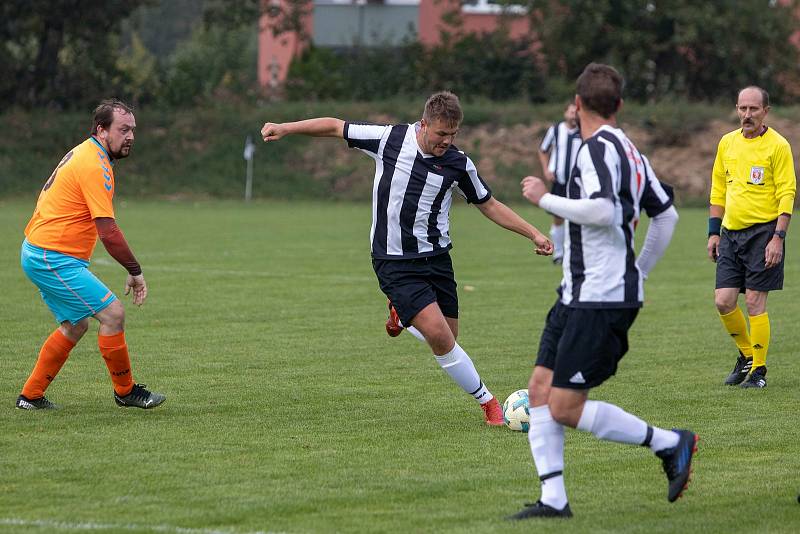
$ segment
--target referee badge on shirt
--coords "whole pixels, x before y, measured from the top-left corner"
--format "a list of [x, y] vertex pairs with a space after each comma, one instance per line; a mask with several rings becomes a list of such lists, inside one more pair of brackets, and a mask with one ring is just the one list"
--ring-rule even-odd
[[764, 177], [764, 171], [765, 171], [764, 167], [758, 166], [752, 166], [750, 172], [750, 183], [756, 185], [763, 185]]

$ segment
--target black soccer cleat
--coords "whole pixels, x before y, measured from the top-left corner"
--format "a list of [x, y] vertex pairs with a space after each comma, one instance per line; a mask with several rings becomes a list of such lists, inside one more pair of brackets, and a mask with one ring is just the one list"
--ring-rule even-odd
[[526, 503], [524, 509], [517, 513], [506, 518], [509, 520], [520, 520], [534, 518], [569, 518], [573, 515], [568, 503], [567, 503], [563, 509], [559, 510], [543, 503], [539, 500], [534, 503]]
[[683, 430], [673, 429], [679, 436], [678, 444], [675, 447], [656, 452], [657, 456], [662, 459], [663, 467], [668, 479], [668, 501], [673, 502], [679, 498], [687, 487], [690, 480], [691, 470], [691, 462], [694, 454], [697, 450], [697, 442], [699, 437], [694, 433], [689, 430]]
[[15, 405], [17, 409], [31, 410], [52, 409], [58, 409], [58, 406], [50, 401], [45, 396], [35, 399], [29, 399], [23, 395], [19, 395], [16, 401]]
[[117, 405], [123, 407], [136, 407], [144, 409], [149, 409], [157, 407], [166, 400], [166, 396], [160, 393], [151, 392], [146, 389], [146, 385], [142, 384], [134, 384], [133, 388], [129, 394], [125, 396], [120, 396], [114, 392], [114, 399]]
[[745, 388], [764, 388], [767, 386], [766, 377], [767, 370], [766, 366], [759, 366], [752, 370], [752, 371], [745, 381], [741, 383], [740, 387]]
[[740, 352], [733, 369], [725, 381], [725, 385], [738, 385], [744, 381], [751, 369], [753, 360], [752, 357], [747, 358]]

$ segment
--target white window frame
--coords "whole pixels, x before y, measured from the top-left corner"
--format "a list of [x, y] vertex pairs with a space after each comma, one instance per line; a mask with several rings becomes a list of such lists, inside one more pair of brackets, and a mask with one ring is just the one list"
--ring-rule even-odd
[[526, 14], [527, 10], [526, 6], [514, 4], [506, 5], [501, 5], [497, 3], [490, 2], [490, 0], [476, 0], [476, 4], [462, 4], [462, 12], [469, 14], [489, 14], [498, 15], [503, 13], [518, 14]]

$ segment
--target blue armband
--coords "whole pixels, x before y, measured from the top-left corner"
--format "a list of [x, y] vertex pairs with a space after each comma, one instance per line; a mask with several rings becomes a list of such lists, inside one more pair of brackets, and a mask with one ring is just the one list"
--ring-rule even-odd
[[720, 235], [721, 229], [722, 219], [718, 217], [710, 217], [708, 223], [708, 236], [715, 235]]

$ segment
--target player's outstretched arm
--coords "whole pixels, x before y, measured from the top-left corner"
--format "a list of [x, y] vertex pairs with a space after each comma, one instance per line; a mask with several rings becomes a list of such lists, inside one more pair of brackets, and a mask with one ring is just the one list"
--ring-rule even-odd
[[530, 239], [534, 243], [536, 255], [551, 255], [553, 252], [553, 243], [535, 227], [526, 221], [507, 206], [494, 198], [491, 198], [485, 202], [476, 205], [482, 214], [500, 226]]
[[344, 132], [344, 121], [336, 118], [325, 117], [323, 118], [314, 118], [295, 122], [279, 123], [265, 123], [261, 130], [262, 137], [265, 142], [276, 141], [287, 135], [292, 135], [297, 134], [318, 137], [338, 137], [343, 138]]

